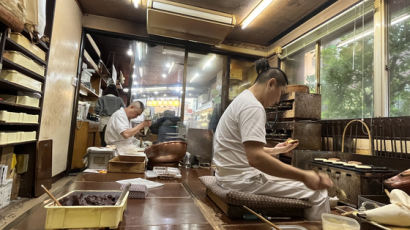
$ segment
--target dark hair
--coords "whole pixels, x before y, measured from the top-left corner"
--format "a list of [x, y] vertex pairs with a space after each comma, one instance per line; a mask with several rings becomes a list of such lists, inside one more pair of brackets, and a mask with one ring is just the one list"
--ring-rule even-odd
[[277, 68], [270, 67], [268, 60], [266, 58], [262, 58], [258, 60], [257, 60], [255, 64], [256, 68], [256, 71], [258, 75], [255, 81], [255, 83], [263, 83], [273, 78], [275, 78], [278, 84], [278, 86], [284, 86], [288, 84], [288, 80], [286, 75], [281, 69]]
[[102, 94], [103, 94], [103, 96], [107, 95], [108, 94], [112, 94], [116, 96], [120, 96], [119, 95], [118, 91], [115, 85], [113, 84], [111, 84], [107, 86], [104, 90]]

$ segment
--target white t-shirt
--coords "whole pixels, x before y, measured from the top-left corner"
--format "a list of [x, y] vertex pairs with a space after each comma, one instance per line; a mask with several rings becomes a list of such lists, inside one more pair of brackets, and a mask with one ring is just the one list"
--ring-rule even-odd
[[262, 173], [259, 170], [249, 165], [243, 143], [247, 141], [251, 141], [260, 142], [266, 144], [266, 131], [265, 127], [266, 121], [266, 115], [265, 110], [261, 103], [257, 100], [251, 91], [245, 90], [233, 100], [224, 113], [219, 121], [214, 137], [214, 155], [213, 160], [216, 167], [216, 178], [220, 185], [226, 182], [232, 188], [238, 188], [252, 184], [252, 178]]
[[132, 128], [130, 121], [127, 116], [125, 111], [124, 108], [120, 108], [120, 109], [113, 113], [108, 122], [106, 129], [105, 136], [105, 140], [107, 144], [113, 145], [117, 145], [128, 144], [132, 143], [132, 138], [125, 139], [121, 134], [121, 133], [126, 130]]

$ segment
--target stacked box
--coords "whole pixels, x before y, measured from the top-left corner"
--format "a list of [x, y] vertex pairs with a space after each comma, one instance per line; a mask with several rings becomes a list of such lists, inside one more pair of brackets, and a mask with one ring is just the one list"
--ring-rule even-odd
[[17, 104], [25, 105], [28, 106], [39, 107], [39, 105], [40, 99], [38, 98], [27, 96], [17, 96], [16, 101]]
[[12, 40], [23, 47], [28, 50], [32, 53], [38, 57], [45, 62], [46, 56], [45, 52], [35, 45], [31, 43], [28, 39], [19, 33], [15, 32], [11, 32], [13, 33], [10, 33], [10, 39]]
[[0, 122], [8, 122], [9, 118], [9, 112], [5, 110], [0, 110]]
[[3, 57], [11, 61], [28, 69], [42, 76], [44, 76], [45, 69], [44, 68], [44, 67], [38, 64], [23, 54], [17, 51], [13, 51], [7, 50], [3, 52]]
[[41, 91], [42, 83], [27, 76], [15, 70], [2, 70], [0, 74], [0, 79], [6, 80], [32, 89], [37, 91]]

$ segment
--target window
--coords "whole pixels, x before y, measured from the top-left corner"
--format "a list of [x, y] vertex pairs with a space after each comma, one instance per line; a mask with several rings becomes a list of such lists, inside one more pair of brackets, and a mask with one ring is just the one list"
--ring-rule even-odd
[[406, 0], [390, 0], [388, 7], [389, 22], [388, 35], [389, 82], [389, 116], [410, 116], [410, 49], [409, 51], [410, 43], [410, 1]]
[[314, 43], [300, 50], [295, 53], [288, 56], [283, 60], [283, 69], [287, 76], [290, 84], [301, 84], [309, 86], [310, 93], [316, 93], [316, 66], [315, 68], [316, 62], [315, 45]]
[[187, 128], [202, 129], [207, 129], [215, 131], [218, 122], [221, 115], [221, 95], [223, 72], [223, 56], [212, 54], [205, 55], [193, 53], [188, 53], [187, 73], [185, 101], [184, 122]]
[[[169, 114], [180, 116], [181, 112], [181, 101], [185, 50], [178, 48], [158, 45], [150, 47], [146, 43], [140, 42], [135, 42], [135, 45], [131, 48], [134, 52], [135, 56], [134, 59], [132, 79], [132, 100], [140, 100], [151, 110], [151, 114], [153, 121], [163, 116], [165, 111]], [[136, 118], [135, 122], [139, 122], [143, 117], [141, 116]]]
[[[334, 119], [355, 118], [372, 117], [373, 113], [373, 33], [373, 13], [370, 12], [359, 17], [332, 33], [321, 39], [321, 65], [320, 69], [321, 75], [320, 79], [321, 83], [322, 105], [322, 119]], [[364, 4], [353, 9], [359, 14], [364, 11]]]

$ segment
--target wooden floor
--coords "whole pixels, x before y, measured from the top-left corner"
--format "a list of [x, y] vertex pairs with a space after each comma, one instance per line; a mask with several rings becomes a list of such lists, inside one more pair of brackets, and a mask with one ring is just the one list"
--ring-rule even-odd
[[[257, 220], [231, 220], [225, 216], [205, 194], [205, 188], [198, 178], [204, 175], [211, 175], [210, 169], [182, 169], [182, 178], [171, 180], [154, 180], [165, 184], [162, 187], [150, 190], [146, 199], [129, 199], [127, 209], [124, 214], [124, 219], [120, 224], [119, 229], [214, 229], [247, 229], [258, 230], [271, 229], [269, 226]], [[84, 173], [78, 175], [75, 179], [73, 183], [66, 185], [55, 195], [58, 197], [63, 195], [69, 191], [76, 189], [119, 189], [120, 187], [116, 180], [143, 177], [143, 174], [123, 174], [119, 173], [99, 174]], [[32, 208], [7, 226], [4, 229], [44, 229], [46, 212], [43, 206], [47, 201]], [[315, 230], [321, 229], [321, 224], [317, 222], [283, 222], [279, 224], [287, 225], [298, 224], [303, 226], [308, 229]]]

